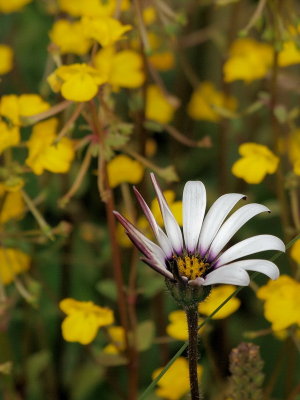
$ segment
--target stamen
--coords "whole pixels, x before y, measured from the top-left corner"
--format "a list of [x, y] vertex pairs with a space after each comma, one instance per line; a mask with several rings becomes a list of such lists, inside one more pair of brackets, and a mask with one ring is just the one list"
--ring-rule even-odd
[[207, 270], [209, 266], [209, 263], [204, 262], [204, 261], [196, 256], [184, 256], [180, 257], [173, 257], [176, 262], [179, 274], [179, 275], [186, 276], [189, 280], [193, 280], [204, 275]]

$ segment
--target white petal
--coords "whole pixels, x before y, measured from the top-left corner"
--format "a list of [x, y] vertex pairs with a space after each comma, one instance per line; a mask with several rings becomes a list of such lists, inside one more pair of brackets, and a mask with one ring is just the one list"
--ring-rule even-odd
[[186, 249], [190, 252], [194, 252], [198, 243], [200, 233], [205, 211], [206, 205], [206, 192], [205, 187], [202, 182], [198, 181], [190, 181], [185, 184], [183, 195], [183, 231]]
[[142, 196], [136, 188], [134, 186], [134, 192], [141, 207], [155, 235], [158, 242], [165, 254], [166, 254], [167, 258], [171, 258], [173, 253], [173, 250], [170, 242], [167, 236], [166, 235], [158, 225], [150, 209]]
[[228, 266], [225, 266], [214, 270], [208, 274], [205, 278], [204, 286], [216, 284], [229, 284], [241, 286], [245, 286], [249, 285], [250, 281], [249, 276], [245, 270], [241, 268], [232, 268]]
[[[266, 275], [273, 280], [278, 278], [279, 276], [279, 270], [277, 266], [272, 262], [267, 260], [261, 259], [254, 259], [250, 260], [242, 260], [238, 261], [228, 264], [226, 264], [226, 267], [237, 268], [241, 268], [245, 270], [254, 271], [260, 272]], [[222, 268], [224, 267], [219, 267]]]
[[209, 250], [208, 259], [213, 260], [217, 257], [220, 252], [229, 241], [240, 228], [249, 220], [256, 215], [263, 212], [271, 212], [268, 208], [260, 204], [253, 203], [255, 204], [249, 204], [242, 207], [231, 215], [225, 222], [220, 229], [216, 235], [213, 241]]
[[208, 250], [210, 245], [223, 222], [229, 213], [239, 200], [246, 197], [244, 195], [236, 193], [232, 193], [223, 195], [216, 200], [210, 208], [203, 222], [199, 240], [199, 251], [202, 256], [204, 256]]
[[183, 250], [183, 242], [182, 233], [178, 223], [170, 210], [168, 205], [160, 188], [153, 173], [150, 174], [150, 175], [156, 192], [160, 208], [162, 214], [167, 235], [171, 243], [173, 248], [177, 254], [181, 254]]
[[280, 251], [285, 252], [285, 246], [283, 242], [278, 238], [272, 235], [259, 235], [244, 240], [238, 243], [231, 247], [227, 250], [217, 259], [215, 263], [215, 267], [219, 267], [232, 261], [258, 252], [270, 250], [276, 250]]

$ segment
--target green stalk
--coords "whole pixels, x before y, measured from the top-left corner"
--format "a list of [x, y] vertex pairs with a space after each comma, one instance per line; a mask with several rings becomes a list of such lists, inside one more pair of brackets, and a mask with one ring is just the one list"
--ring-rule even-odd
[[197, 370], [198, 354], [198, 316], [197, 305], [190, 307], [185, 310], [187, 318], [188, 330], [188, 352], [189, 370], [190, 390], [191, 396], [191, 400], [200, 400], [200, 392], [199, 387]]

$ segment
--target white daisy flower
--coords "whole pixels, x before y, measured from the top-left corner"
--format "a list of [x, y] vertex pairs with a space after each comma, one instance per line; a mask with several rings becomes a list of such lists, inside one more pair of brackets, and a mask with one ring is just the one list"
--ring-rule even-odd
[[227, 217], [230, 212], [239, 200], [247, 198], [243, 195], [235, 193], [223, 195], [216, 200], [205, 216], [206, 202], [206, 189], [201, 181], [188, 181], [185, 185], [183, 193], [183, 233], [168, 205], [154, 175], [150, 174], [155, 189], [164, 223], [165, 233], [158, 225], [150, 209], [141, 195], [135, 187], [134, 191], [144, 213], [147, 218], [156, 238], [158, 245], [147, 238], [124, 217], [115, 211], [115, 215], [124, 227], [129, 238], [143, 254], [143, 261], [170, 281], [182, 285], [195, 287], [219, 284], [231, 284], [245, 287], [250, 281], [247, 271], [255, 271], [263, 273], [272, 279], [277, 279], [279, 275], [278, 267], [272, 262], [262, 259], [240, 259], [256, 253], [268, 250], [275, 250], [285, 252], [285, 245], [280, 239], [272, 235], [263, 234], [246, 239], [224, 250], [225, 247], [237, 231], [249, 220], [257, 214], [270, 211], [267, 207], [255, 203], [245, 205]]

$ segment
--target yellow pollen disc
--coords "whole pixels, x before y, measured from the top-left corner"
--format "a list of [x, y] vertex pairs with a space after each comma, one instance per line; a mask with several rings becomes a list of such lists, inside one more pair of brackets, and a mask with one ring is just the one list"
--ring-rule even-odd
[[185, 257], [180, 257], [176, 258], [177, 265], [179, 273], [182, 276], [186, 276], [189, 280], [193, 280], [204, 275], [209, 264], [204, 262], [195, 256], [183, 256]]

